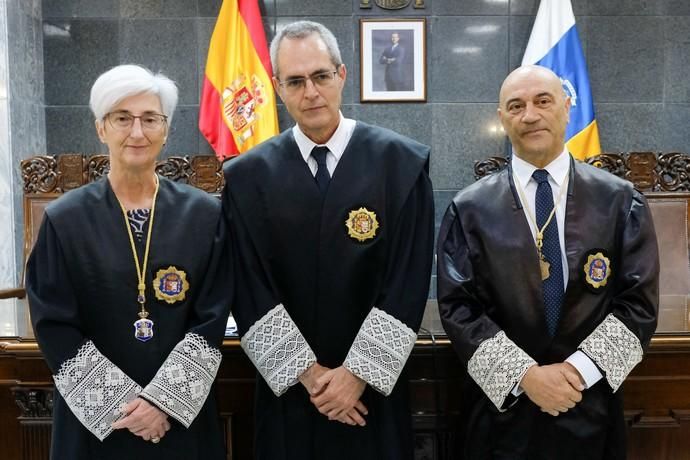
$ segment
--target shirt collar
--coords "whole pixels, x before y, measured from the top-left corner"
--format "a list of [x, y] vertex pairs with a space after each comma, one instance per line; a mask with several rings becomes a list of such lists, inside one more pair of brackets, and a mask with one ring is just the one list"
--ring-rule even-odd
[[[564, 150], [551, 162], [543, 168], [548, 172], [553, 182], [558, 186], [562, 185], [569, 171], [570, 165], [570, 158], [567, 150], [564, 146]], [[511, 166], [514, 173], [524, 187], [532, 177], [533, 172], [539, 168], [520, 158], [513, 152], [511, 162]]]
[[301, 154], [306, 162], [315, 146], [319, 145], [325, 145], [336, 158], [336, 162], [339, 161], [353, 133], [356, 122], [352, 119], [346, 118], [339, 112], [340, 121], [336, 130], [329, 140], [324, 144], [316, 144], [304, 134], [297, 123], [293, 128], [293, 134]]

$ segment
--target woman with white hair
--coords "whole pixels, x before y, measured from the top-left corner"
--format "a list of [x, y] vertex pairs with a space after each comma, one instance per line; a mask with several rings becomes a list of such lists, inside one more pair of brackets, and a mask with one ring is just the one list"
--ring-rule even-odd
[[99, 139], [108, 147], [111, 168], [106, 178], [73, 190], [49, 205], [27, 267], [27, 291], [35, 334], [55, 381], [51, 458], [56, 460], [135, 459], [225, 459], [215, 400], [210, 393], [221, 359], [220, 346], [229, 309], [230, 271], [227, 250], [220, 225], [220, 201], [197, 189], [171, 181], [155, 173], [156, 160], [165, 143], [177, 100], [177, 88], [169, 78], [134, 65], [120, 65], [102, 74], [93, 85], [90, 102]]

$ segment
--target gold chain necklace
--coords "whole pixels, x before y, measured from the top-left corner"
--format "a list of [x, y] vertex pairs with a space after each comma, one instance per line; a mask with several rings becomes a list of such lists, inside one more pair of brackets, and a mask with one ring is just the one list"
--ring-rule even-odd
[[145, 247], [143, 262], [140, 267], [138, 255], [126, 209], [120, 200], [116, 197], [123, 214], [137, 273], [138, 283], [137, 287], [138, 291], [137, 301], [140, 305], [140, 310], [138, 314], [140, 319], [134, 322], [135, 332], [135, 338], [143, 342], [150, 340], [153, 336], [153, 330], [154, 322], [148, 318], [149, 314], [145, 307], [146, 298], [145, 295], [145, 278], [151, 240], [152, 230], [154, 222], [156, 200], [159, 189], [159, 182], [158, 177], [154, 174], [155, 182], [155, 187], [151, 209]]
[[545, 223], [540, 229], [536, 221], [536, 213], [533, 214], [530, 207], [518, 178], [513, 171], [513, 178], [521, 200], [523, 205], [527, 211], [527, 215], [533, 224], [536, 231], [535, 240], [538, 253], [542, 282], [550, 277], [550, 265], [543, 255], [542, 251], [543, 241], [543, 233], [550, 223], [562, 198], [565, 189], [566, 189], [569, 178], [567, 174], [562, 183], [553, 208], [550, 213]]

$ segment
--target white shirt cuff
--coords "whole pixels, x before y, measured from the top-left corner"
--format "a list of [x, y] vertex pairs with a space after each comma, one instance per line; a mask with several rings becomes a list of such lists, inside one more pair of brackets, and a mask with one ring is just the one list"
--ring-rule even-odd
[[568, 357], [565, 361], [573, 365], [578, 371], [584, 380], [586, 388], [590, 388], [601, 379], [603, 378], [603, 376], [596, 365], [593, 362], [586, 354], [579, 350]]
[[512, 395], [516, 397], [519, 397], [524, 391], [521, 387], [521, 381], [517, 384], [516, 384], [511, 392]]

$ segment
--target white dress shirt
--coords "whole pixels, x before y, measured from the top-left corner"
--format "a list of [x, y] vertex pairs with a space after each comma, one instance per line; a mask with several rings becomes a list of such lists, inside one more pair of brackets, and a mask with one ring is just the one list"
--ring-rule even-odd
[[319, 146], [326, 146], [329, 150], [326, 159], [327, 166], [329, 174], [331, 178], [352, 136], [356, 124], [356, 120], [345, 118], [339, 111], [340, 121], [338, 127], [329, 140], [324, 144], [316, 144], [303, 133], [297, 124], [293, 128], [293, 135], [297, 144], [301, 154], [314, 176], [316, 175], [318, 166], [316, 161], [311, 155], [313, 148]]
[[[565, 211], [567, 199], [567, 190], [563, 191], [557, 203], [562, 187], [568, 187], [568, 180], [570, 168], [570, 157], [566, 148], [559, 156], [543, 168], [549, 173], [549, 185], [551, 186], [556, 210], [555, 217], [557, 222], [563, 270], [563, 286], [567, 288], [569, 276], [568, 264], [566, 256], [564, 231], [565, 225]], [[521, 188], [528, 203], [527, 207], [522, 201], [522, 197], [520, 197], [524, 213], [536, 245], [535, 210], [535, 202], [537, 183], [532, 177], [533, 172], [539, 168], [512, 154], [511, 165], [516, 187]], [[586, 388], [590, 387], [603, 377], [596, 365], [582, 352], [578, 350], [565, 360], [571, 364], [577, 369], [585, 382]], [[518, 385], [512, 392], [516, 396], [522, 393], [522, 389]]]

